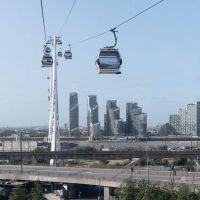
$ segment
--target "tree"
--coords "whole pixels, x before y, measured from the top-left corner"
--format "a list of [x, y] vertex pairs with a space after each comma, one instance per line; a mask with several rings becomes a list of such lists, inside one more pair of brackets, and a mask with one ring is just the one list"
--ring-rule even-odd
[[115, 194], [117, 200], [137, 200], [135, 199], [136, 189], [136, 185], [132, 180], [128, 179], [129, 180], [126, 180], [124, 184], [123, 184], [118, 188], [116, 189]]
[[38, 153], [42, 153], [47, 151], [47, 150], [41, 147], [38, 147], [34, 149], [33, 152]]
[[138, 183], [138, 188], [136, 196], [136, 200], [150, 200], [154, 199], [159, 200], [164, 200], [164, 196], [163, 192], [159, 186], [152, 184], [143, 180]]
[[3, 192], [1, 190], [0, 192], [0, 200], [3, 200], [4, 198]]
[[189, 200], [190, 192], [191, 194], [189, 187], [186, 185], [183, 185], [179, 186], [179, 187], [177, 191], [177, 200]]
[[197, 194], [193, 192], [191, 192], [189, 196], [189, 200], [199, 200], [199, 198]]
[[44, 194], [42, 186], [39, 182], [35, 182], [37, 183], [34, 183], [34, 185], [31, 191], [31, 200], [45, 200], [45, 198], [43, 196], [43, 192]]
[[177, 199], [176, 194], [177, 191], [175, 189], [175, 184], [173, 183], [168, 183], [170, 184], [166, 184], [166, 185], [162, 187], [163, 193], [163, 200], [176, 200]]
[[198, 190], [198, 192], [196, 194], [199, 200], [200, 198], [200, 190]]
[[175, 163], [175, 165], [181, 166], [185, 166], [186, 165], [188, 161], [187, 158], [182, 158], [178, 159]]
[[182, 185], [178, 187], [177, 187], [172, 183], [166, 185], [161, 187], [160, 185], [153, 184], [144, 180], [138, 182], [138, 183], [132, 181], [132, 180], [128, 180], [118, 188], [115, 193], [116, 197], [117, 200], [200, 200], [200, 191], [196, 192], [192, 192], [188, 186], [186, 185]]
[[28, 200], [28, 198], [29, 200], [28, 195], [25, 189], [24, 189], [20, 186], [18, 186], [15, 188], [14, 189], [10, 196], [9, 195], [9, 200]]

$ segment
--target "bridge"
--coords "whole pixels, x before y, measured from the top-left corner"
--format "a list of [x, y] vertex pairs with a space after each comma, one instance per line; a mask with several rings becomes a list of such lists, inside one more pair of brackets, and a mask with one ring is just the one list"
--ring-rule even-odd
[[20, 165], [0, 165], [0, 180], [24, 181], [37, 181], [53, 183], [60, 183], [69, 185], [74, 184], [95, 185], [104, 188], [104, 199], [107, 200], [109, 199], [109, 192], [112, 188], [119, 187], [121, 183], [125, 180], [131, 178], [137, 181], [142, 180], [148, 180], [154, 183], [165, 184], [173, 182], [178, 185], [182, 184], [186, 184], [195, 190], [200, 188], [200, 172], [195, 172], [177, 171], [175, 175], [171, 170], [162, 170], [158, 168], [157, 169], [143, 168], [135, 167], [133, 171], [129, 169], [105, 169], [73, 167], [66, 167], [32, 166], [23, 166], [23, 170]]
[[55, 157], [58, 159], [62, 160], [69, 159], [75, 159], [96, 160], [107, 160], [126, 159], [132, 159], [133, 157], [138, 158], [146, 158], [146, 157], [148, 153], [148, 158], [185, 158], [196, 159], [200, 154], [200, 150], [194, 151], [189, 151], [191, 150], [185, 151], [177, 151], [155, 150], [151, 150], [145, 151], [147, 150], [121, 151], [104, 151], [106, 152], [100, 151], [78, 151], [74, 150], [73, 151], [69, 151], [47, 152], [29, 152], [31, 151], [25, 152], [0, 152], [0, 160], [14, 161], [19, 160], [23, 157], [23, 160], [29, 161], [32, 160], [45, 160], [47, 161], [51, 159], [55, 159]]

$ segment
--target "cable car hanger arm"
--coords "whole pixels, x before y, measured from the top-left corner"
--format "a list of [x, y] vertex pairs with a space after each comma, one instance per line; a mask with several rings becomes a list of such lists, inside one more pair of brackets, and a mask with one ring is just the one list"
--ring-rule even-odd
[[110, 46], [105, 47], [107, 48], [114, 48], [117, 44], [117, 39], [116, 32], [119, 32], [116, 30], [116, 26], [115, 28], [113, 28], [110, 30], [114, 35], [115, 42], [114, 45]]

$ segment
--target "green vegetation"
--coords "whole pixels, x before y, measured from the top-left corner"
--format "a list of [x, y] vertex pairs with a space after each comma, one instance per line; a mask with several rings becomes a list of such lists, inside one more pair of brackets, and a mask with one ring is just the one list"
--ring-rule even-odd
[[[181, 166], [187, 169], [192, 167], [195, 166], [195, 162], [189, 159], [185, 158], [172, 159], [164, 158], [157, 158], [153, 159], [149, 159], [149, 160], [148, 164], [152, 166], [168, 166], [168, 167], [173, 165], [176, 166]], [[140, 163], [140, 166], [144, 166], [147, 165], [146, 159], [142, 159]]]
[[[149, 159], [148, 165], [149, 163], [149, 165], [154, 166], [158, 165], [161, 166], [159, 165], [165, 166], [169, 166], [169, 162], [168, 159], [164, 158], [157, 158], [153, 159]], [[142, 159], [140, 163], [140, 166], [144, 166], [147, 165], [147, 163], [146, 159]]]
[[174, 162], [174, 165], [180, 166], [184, 166], [187, 165], [188, 161], [188, 159], [186, 158], [180, 158]]
[[83, 166], [97, 168], [105, 168], [107, 163], [109, 162], [107, 161], [103, 161], [87, 160], [70, 160], [67, 162], [67, 166]]
[[34, 185], [31, 191], [31, 200], [45, 200], [44, 196], [43, 195], [43, 190], [42, 186], [39, 182], [35, 182], [37, 183], [34, 183]]
[[176, 187], [175, 188], [173, 184], [169, 184], [163, 187], [144, 181], [144, 180], [137, 183], [131, 180], [126, 180], [120, 187], [116, 189], [115, 194], [116, 200], [200, 200], [200, 191], [196, 192], [196, 193], [191, 191], [187, 185], [183, 185]]
[[157, 150], [161, 150], [165, 151], [168, 150], [168, 146], [166, 145], [161, 145], [157, 147]]
[[32, 152], [39, 153], [47, 152], [48, 150], [44, 148], [40, 147], [35, 148]]
[[94, 168], [121, 168], [127, 165], [128, 163], [127, 159], [123, 160], [71, 160], [71, 159], [67, 161], [66, 166], [82, 166]]
[[0, 200], [4, 200], [4, 196], [2, 191], [0, 191]]
[[78, 152], [91, 152], [96, 151], [95, 147], [86, 146], [84, 147], [76, 147], [75, 151]]
[[9, 197], [9, 200], [28, 200], [29, 199], [28, 196], [27, 191], [23, 188], [21, 186], [17, 186], [13, 191]]
[[21, 186], [17, 186], [10, 195], [9, 198], [9, 200], [44, 200], [47, 198], [44, 198], [43, 194], [44, 194], [42, 186], [39, 182], [35, 182], [37, 183], [34, 183], [33, 188], [32, 186], [31, 192], [28, 191]]
[[153, 162], [149, 163], [153, 165], [157, 165], [168, 166], [169, 164], [169, 163], [168, 159], [164, 158], [157, 158], [151, 161]]

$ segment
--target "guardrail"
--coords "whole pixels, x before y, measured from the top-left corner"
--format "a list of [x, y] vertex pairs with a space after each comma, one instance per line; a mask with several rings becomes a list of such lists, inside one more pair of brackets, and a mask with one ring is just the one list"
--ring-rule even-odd
[[[127, 170], [115, 171], [114, 170], [112, 174], [106, 173], [105, 174], [103, 169], [101, 173], [100, 172], [95, 174], [93, 173], [88, 173], [80, 168], [79, 171], [68, 172], [67, 170], [61, 170], [56, 171], [54, 170], [48, 169], [44, 171], [44, 169], [40, 171], [40, 169], [24, 169], [21, 175], [19, 167], [18, 169], [0, 169], [0, 179], [14, 180], [35, 181], [55, 182], [68, 183], [75, 183], [93, 185], [98, 185], [110, 187], [117, 187], [126, 179], [131, 178], [131, 172]], [[177, 171], [176, 174], [173, 174], [173, 171], [161, 171], [148, 169], [144, 170], [139, 170], [134, 170], [132, 175], [132, 179], [137, 180], [147, 179], [149, 176], [149, 181], [156, 183], [167, 184], [165, 183], [173, 182], [178, 185], [183, 184], [187, 184], [191, 187], [195, 188], [200, 187], [200, 172], [189, 172]]]

